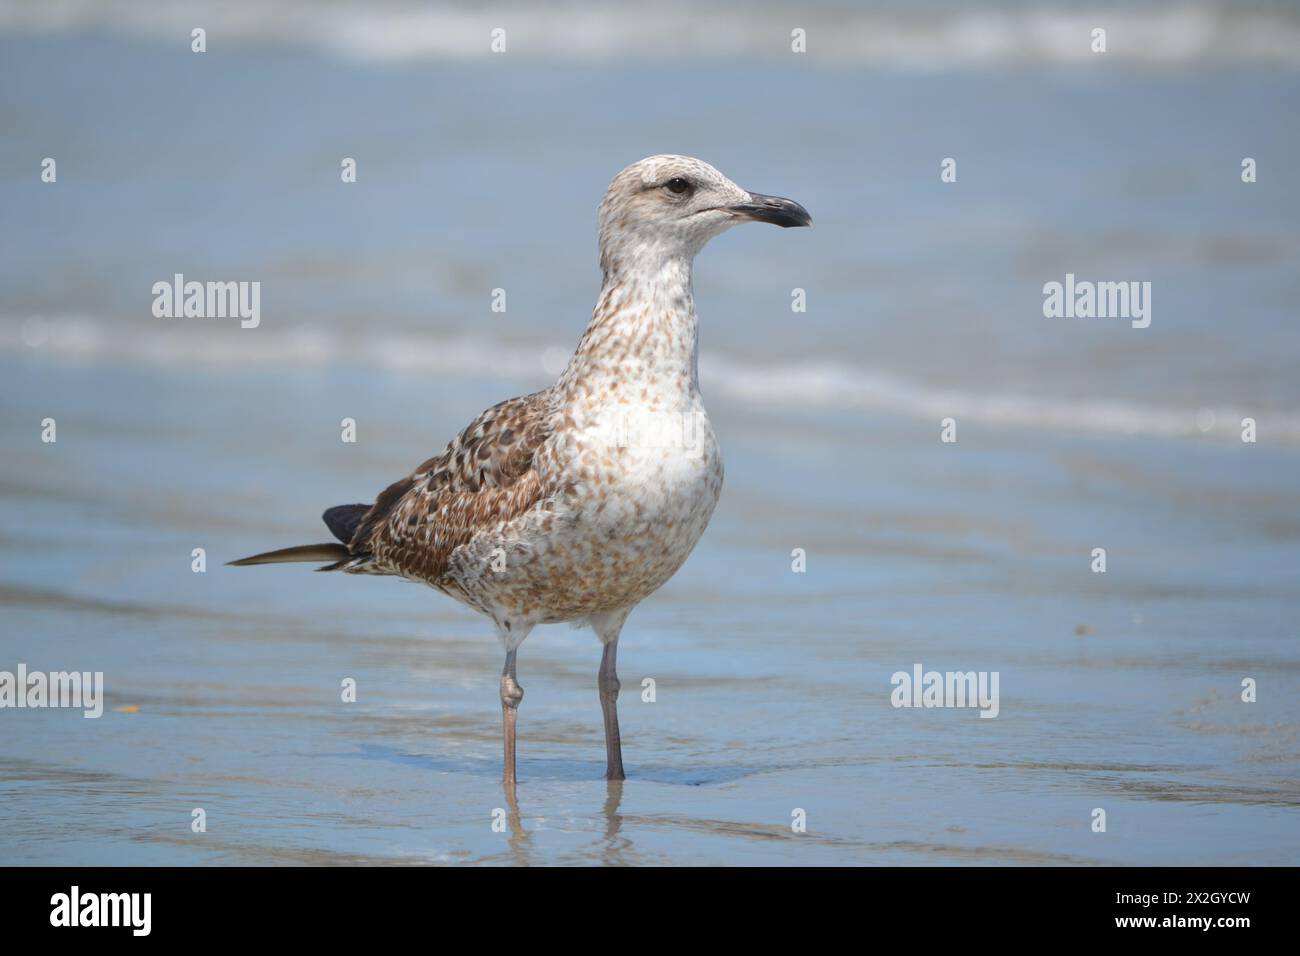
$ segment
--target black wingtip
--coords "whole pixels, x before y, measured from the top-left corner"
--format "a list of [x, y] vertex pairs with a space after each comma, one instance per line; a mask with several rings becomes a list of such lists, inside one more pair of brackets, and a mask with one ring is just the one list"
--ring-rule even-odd
[[351, 504], [332, 507], [323, 512], [322, 519], [330, 531], [343, 544], [350, 544], [365, 514], [373, 507], [368, 504]]

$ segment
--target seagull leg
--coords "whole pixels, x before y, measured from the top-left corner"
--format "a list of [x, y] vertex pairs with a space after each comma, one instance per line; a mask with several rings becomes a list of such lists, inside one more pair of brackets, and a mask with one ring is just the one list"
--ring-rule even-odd
[[616, 673], [617, 636], [615, 639], [604, 645], [602, 660], [598, 676], [598, 685], [604, 721], [607, 757], [607, 767], [606, 778], [612, 781], [620, 781], [625, 779], [621, 753], [621, 741], [617, 713], [617, 699], [621, 685]]
[[617, 701], [621, 685], [616, 672], [617, 643], [627, 612], [620, 612], [610, 616], [593, 619], [593, 627], [604, 645], [601, 664], [598, 674], [598, 687], [603, 716], [606, 742], [607, 768], [606, 779], [620, 781], [625, 779], [621, 750], [621, 741], [617, 713]]
[[513, 788], [516, 784], [516, 720], [518, 707], [524, 696], [523, 691], [516, 678], [516, 649], [508, 650], [500, 684], [500, 690], [503, 715], [504, 759], [504, 783], [507, 788]]

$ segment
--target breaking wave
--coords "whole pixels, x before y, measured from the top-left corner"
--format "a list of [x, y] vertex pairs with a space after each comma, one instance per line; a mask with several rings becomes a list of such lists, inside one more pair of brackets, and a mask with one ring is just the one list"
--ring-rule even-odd
[[660, 2], [462, 3], [415, 0], [191, 0], [0, 0], [0, 34], [99, 31], [188, 43], [191, 29], [202, 25], [214, 50], [231, 43], [257, 43], [307, 47], [351, 59], [380, 62], [476, 58], [488, 55], [491, 30], [505, 29], [508, 54], [528, 59], [601, 60], [697, 60], [790, 57], [792, 29], [805, 30], [809, 64], [926, 71], [1080, 63], [1096, 59], [1089, 46], [1093, 27], [1107, 29], [1107, 59], [1159, 68], [1212, 63], [1264, 65], [1300, 69], [1300, 10], [1286, 2], [1195, 0], [1169, 4], [1127, 3], [1001, 2], [976, 10], [954, 0], [883, 4], [867, 9], [828, 0], [804, 6], [718, 2]]
[[[180, 368], [197, 366], [250, 368], [356, 366], [394, 373], [446, 378], [488, 378], [518, 382], [524, 388], [538, 388], [557, 376], [569, 358], [573, 343], [526, 347], [470, 337], [380, 333], [361, 338], [312, 327], [258, 330], [186, 328], [184, 335], [160, 334], [143, 326], [112, 326], [89, 316], [38, 317], [0, 319], [0, 353], [23, 354], [37, 359]], [[873, 369], [856, 367], [832, 359], [794, 362], [740, 360], [713, 350], [701, 356], [701, 380], [708, 394], [759, 410], [790, 411], [814, 408], [924, 419], [938, 424], [945, 417], [997, 427], [1038, 429], [1140, 437], [1191, 438], [1239, 441], [1241, 419], [1259, 412], [1230, 408], [1176, 408], [1123, 400], [1098, 401], [939, 388]], [[1267, 414], [1268, 442], [1300, 448], [1300, 410]]]

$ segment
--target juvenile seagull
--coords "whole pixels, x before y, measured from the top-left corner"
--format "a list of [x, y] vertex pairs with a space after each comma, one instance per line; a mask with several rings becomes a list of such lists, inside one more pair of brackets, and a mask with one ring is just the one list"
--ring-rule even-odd
[[702, 403], [697, 374], [697, 321], [692, 292], [692, 261], [707, 241], [740, 221], [761, 221], [785, 227], [812, 225], [806, 209], [791, 200], [748, 192], [699, 159], [661, 154], [634, 163], [613, 178], [598, 213], [602, 287], [591, 320], [570, 362], [555, 384], [533, 394], [505, 401], [484, 412], [440, 453], [382, 492], [374, 504], [339, 505], [324, 512], [323, 520], [341, 544], [308, 545], [251, 556], [232, 564], [330, 561], [322, 570], [401, 576], [436, 588], [491, 618], [507, 654], [500, 682], [504, 738], [504, 782], [515, 786], [515, 727], [523, 690], [516, 678], [516, 652], [535, 625], [562, 622], [589, 623], [604, 646], [597, 680], [606, 736], [607, 779], [624, 779], [616, 705], [620, 684], [615, 671], [619, 634], [631, 610], [670, 578], [688, 557], [711, 517], [724, 479], [721, 455]]

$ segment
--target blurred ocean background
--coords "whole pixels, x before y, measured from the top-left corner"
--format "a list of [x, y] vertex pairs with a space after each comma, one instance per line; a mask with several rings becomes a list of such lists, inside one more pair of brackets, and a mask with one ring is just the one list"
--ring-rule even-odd
[[[104, 670], [107, 713], [0, 710], [0, 863], [1294, 864], [1300, 861], [1300, 187], [1300, 9], [1287, 2], [1057, 3], [513, 4], [0, 0], [0, 496], [0, 670]], [[327, 538], [319, 511], [372, 496], [434, 452], [488, 404], [547, 385], [576, 345], [598, 291], [594, 210], [610, 178], [627, 163], [658, 151], [699, 155], [745, 187], [800, 200], [815, 229], [736, 228], [696, 260], [702, 384], [727, 462], [727, 485], [711, 528], [682, 572], [631, 617], [619, 647], [626, 785], [607, 788], [591, 633], [540, 627], [520, 651], [520, 791], [505, 834], [491, 828], [500, 793], [499, 649], [489, 626], [444, 596], [393, 580], [312, 575], [304, 566], [229, 570], [222, 562], [261, 549]], [[890, 675], [920, 662], [928, 669], [999, 671], [1002, 712], [892, 709]], [[153, 317], [153, 283], [186, 279], [261, 281], [261, 324]], [[1152, 283], [1152, 321], [1044, 318], [1042, 286], [1066, 277]], [[358, 703], [339, 703], [342, 678], [358, 680]], [[1092, 548], [1108, 549], [1107, 574], [1090, 573]], [[343, 417], [357, 420], [357, 444], [338, 440]], [[357, 159], [358, 182], [340, 182], [342, 158]], [[957, 159], [957, 183], [939, 182], [944, 157]], [[190, 832], [192, 808], [207, 810], [208, 832]], [[192, 28], [207, 30], [207, 53], [190, 52]], [[944, 417], [957, 420], [957, 443], [939, 442]], [[57, 184], [40, 182], [43, 158], [57, 160]], [[1241, 182], [1242, 158], [1258, 162], [1258, 183]], [[1096, 26], [1108, 30], [1105, 55], [1088, 48]], [[45, 417], [58, 421], [58, 443], [40, 442]], [[807, 53], [790, 52], [792, 29], [807, 30]], [[1258, 702], [1239, 701], [1245, 677], [1258, 681]], [[791, 573], [792, 549], [807, 550], [807, 573]], [[1242, 418], [1257, 421], [1258, 442], [1240, 441]], [[506, 30], [506, 53], [488, 51], [493, 28]], [[793, 809], [807, 810], [808, 833], [790, 831]], [[1095, 807], [1107, 810], [1107, 833], [1090, 832]], [[189, 570], [196, 547], [207, 549], [207, 573]]]

